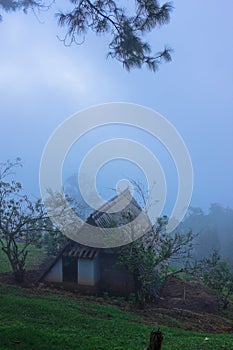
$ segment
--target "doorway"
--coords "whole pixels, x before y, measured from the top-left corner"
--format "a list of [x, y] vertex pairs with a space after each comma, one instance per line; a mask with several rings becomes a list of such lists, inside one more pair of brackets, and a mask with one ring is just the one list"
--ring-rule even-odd
[[63, 278], [63, 282], [70, 282], [77, 283], [78, 281], [78, 265], [77, 258], [74, 257], [64, 256], [62, 258], [62, 264]]

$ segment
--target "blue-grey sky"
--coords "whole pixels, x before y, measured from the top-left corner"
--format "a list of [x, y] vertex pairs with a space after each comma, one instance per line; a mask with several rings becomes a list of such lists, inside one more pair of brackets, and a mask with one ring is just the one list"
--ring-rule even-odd
[[[39, 14], [39, 20], [31, 13], [27, 14], [19, 13], [3, 14], [3, 21], [0, 25], [1, 52], [0, 57], [0, 77], [1, 101], [0, 105], [1, 127], [0, 161], [19, 157], [23, 158], [24, 168], [17, 173], [28, 193], [39, 195], [38, 175], [40, 159], [45, 145], [50, 135], [58, 125], [71, 115], [84, 108], [97, 104], [115, 101], [131, 102], [149, 107], [159, 112], [173, 124], [182, 136], [190, 152], [194, 170], [194, 190], [191, 204], [207, 209], [210, 203], [218, 202], [224, 206], [233, 206], [233, 164], [232, 160], [233, 140], [232, 134], [233, 128], [233, 25], [232, 18], [233, 4], [232, 0], [224, 0], [220, 7], [219, 2], [208, 0], [174, 1], [175, 8], [169, 24], [149, 36], [156, 52], [166, 43], [174, 49], [173, 62], [162, 65], [156, 75], [145, 68], [138, 70], [133, 70], [129, 73], [123, 69], [120, 63], [110, 59], [106, 60], [107, 46], [107, 37], [97, 37], [88, 34], [84, 45], [66, 47], [57, 39], [57, 35], [61, 36], [65, 32], [58, 28], [54, 13], [63, 8], [62, 2], [56, 4], [47, 12]], [[173, 177], [174, 168], [164, 165], [168, 181], [168, 189], [173, 193], [178, 181]], [[121, 164], [123, 176], [127, 172]], [[69, 159], [65, 170], [69, 171]], [[113, 165], [113, 174], [117, 172]], [[112, 186], [109, 181], [106, 186]]]

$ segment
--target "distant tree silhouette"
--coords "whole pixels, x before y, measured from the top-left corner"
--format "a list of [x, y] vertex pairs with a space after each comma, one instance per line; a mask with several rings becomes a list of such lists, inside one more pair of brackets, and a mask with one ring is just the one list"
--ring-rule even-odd
[[199, 234], [194, 245], [193, 253], [195, 258], [200, 259], [208, 256], [214, 249], [220, 252], [224, 259], [233, 262], [232, 257], [232, 246], [233, 240], [232, 236], [233, 224], [233, 209], [229, 208], [223, 208], [219, 203], [215, 203], [210, 206], [207, 214], [204, 213], [201, 208], [195, 208], [191, 207], [188, 212], [184, 221], [179, 227], [185, 231], [191, 229], [195, 233], [199, 233]]

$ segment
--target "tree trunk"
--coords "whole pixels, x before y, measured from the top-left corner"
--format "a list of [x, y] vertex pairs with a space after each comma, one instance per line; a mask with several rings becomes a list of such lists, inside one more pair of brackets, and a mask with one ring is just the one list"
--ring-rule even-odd
[[2, 251], [6, 254], [12, 269], [14, 274], [15, 280], [20, 283], [24, 281], [25, 273], [25, 269], [24, 269], [26, 257], [28, 252], [27, 251], [23, 253], [21, 259], [20, 258], [18, 253], [16, 254], [8, 247], [2, 247]]
[[161, 331], [159, 329], [156, 331], [152, 331], [150, 337], [150, 343], [146, 350], [161, 350], [162, 348], [163, 335]]
[[145, 303], [142, 287], [142, 283], [139, 277], [140, 275], [138, 269], [136, 269], [133, 274], [134, 285], [135, 299], [136, 297], [135, 303], [138, 309], [144, 309]]
[[16, 270], [18, 271], [14, 271], [15, 280], [18, 282], [20, 282], [20, 283], [24, 281], [25, 271], [26, 270]]

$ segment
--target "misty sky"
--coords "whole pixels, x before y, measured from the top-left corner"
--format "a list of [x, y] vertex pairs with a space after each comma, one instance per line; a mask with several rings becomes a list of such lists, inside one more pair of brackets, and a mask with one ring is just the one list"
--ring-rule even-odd
[[[210, 203], [218, 202], [224, 206], [233, 207], [233, 163], [232, 159], [233, 141], [232, 133], [233, 129], [233, 41], [232, 0], [225, 0], [221, 3], [210, 0], [174, 1], [175, 8], [170, 24], [149, 36], [154, 43], [154, 50], [159, 51], [166, 43], [174, 49], [173, 62], [162, 65], [156, 75], [145, 68], [127, 73], [117, 61], [105, 59], [107, 52], [107, 37], [98, 37], [87, 35], [85, 43], [81, 46], [66, 47], [57, 39], [57, 35], [63, 36], [65, 31], [58, 28], [54, 13], [63, 8], [62, 2], [55, 4], [49, 11], [38, 15], [18, 13], [3, 14], [3, 21], [0, 25], [1, 52], [0, 57], [0, 78], [1, 100], [0, 106], [1, 126], [1, 134], [0, 161], [18, 157], [23, 159], [24, 168], [17, 173], [28, 193], [39, 195], [38, 175], [40, 160], [44, 147], [50, 135], [58, 125], [71, 115], [84, 108], [97, 104], [115, 101], [137, 103], [154, 109], [167, 118], [177, 129], [185, 141], [190, 153], [194, 170], [194, 190], [191, 204], [207, 209]], [[160, 152], [161, 162], [168, 180], [168, 189], [174, 196], [177, 184], [173, 165], [169, 165], [159, 145], [151, 147]], [[103, 169], [104, 183], [98, 178], [99, 185], [111, 187], [119, 175], [127, 176], [127, 170], [122, 163], [120, 173], [109, 182], [108, 169]], [[66, 173], [74, 173], [77, 165], [67, 159]], [[80, 145], [74, 153], [79, 157], [84, 149]], [[114, 175], [119, 167], [113, 164], [112, 171]], [[118, 130], [120, 134], [127, 136], [127, 130]], [[98, 140], [98, 133], [91, 139]]]

